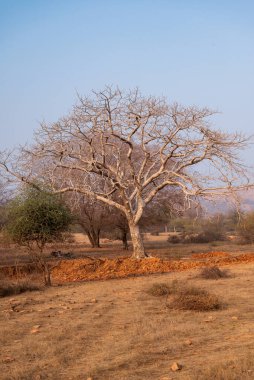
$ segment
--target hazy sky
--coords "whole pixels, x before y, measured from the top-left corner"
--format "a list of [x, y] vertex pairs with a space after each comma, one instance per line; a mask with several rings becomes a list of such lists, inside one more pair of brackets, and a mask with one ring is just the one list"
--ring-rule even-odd
[[[165, 95], [171, 101], [177, 101], [187, 105], [207, 106], [221, 111], [220, 115], [213, 119], [214, 125], [226, 130], [241, 131], [251, 135], [254, 131], [254, 1], [242, 0], [199, 0], [79, 0], [0, 0], [0, 132], [0, 149], [33, 140], [32, 135], [41, 120], [54, 121], [68, 112], [76, 99], [76, 92], [87, 94], [93, 89], [101, 89], [106, 84], [118, 85], [122, 88], [131, 88], [137, 85], [144, 94]], [[251, 157], [251, 150], [243, 156]]]

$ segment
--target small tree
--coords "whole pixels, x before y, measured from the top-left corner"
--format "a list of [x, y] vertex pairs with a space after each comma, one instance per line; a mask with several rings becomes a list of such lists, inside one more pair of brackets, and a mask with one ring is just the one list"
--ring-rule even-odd
[[45, 285], [51, 285], [50, 268], [48, 263], [43, 253], [46, 244], [55, 241], [60, 240], [64, 231], [66, 231], [71, 221], [71, 217], [68, 209], [62, 202], [59, 197], [30, 188], [26, 188], [21, 195], [14, 199], [9, 206], [8, 213], [8, 218], [6, 230], [12, 241], [20, 245], [27, 247], [29, 254], [38, 267], [43, 271]]
[[117, 209], [113, 207], [109, 208], [106, 220], [105, 219], [106, 224], [103, 229], [105, 236], [114, 240], [121, 240], [123, 245], [123, 250], [128, 250], [129, 248], [128, 240], [129, 228], [128, 222], [124, 214]]
[[88, 237], [90, 243], [93, 248], [100, 248], [100, 235], [103, 228], [106, 222], [109, 212], [109, 207], [104, 203], [97, 201], [95, 198], [89, 197], [83, 194], [75, 193], [67, 193], [64, 198], [73, 215], [74, 219], [74, 223], [79, 225]]

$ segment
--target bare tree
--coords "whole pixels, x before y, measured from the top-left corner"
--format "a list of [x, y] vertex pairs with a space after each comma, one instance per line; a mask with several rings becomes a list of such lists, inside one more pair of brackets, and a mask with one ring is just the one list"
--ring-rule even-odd
[[1, 177], [0, 179], [0, 206], [4, 205], [7, 201], [8, 201], [9, 197], [10, 194], [8, 193], [7, 184]]
[[169, 105], [164, 98], [144, 97], [137, 90], [125, 92], [107, 87], [104, 91], [94, 93], [93, 97], [80, 97], [71, 114], [50, 125], [43, 123], [35, 136], [35, 142], [32, 147], [23, 149], [23, 155], [19, 159], [19, 168], [9, 165], [7, 161], [2, 160], [2, 166], [22, 181], [33, 184], [43, 175], [47, 180], [55, 193], [76, 192], [90, 196], [121, 211], [127, 218], [133, 245], [133, 257], [140, 258], [146, 256], [139, 228], [139, 223], [145, 208], [163, 188], [176, 189], [182, 193], [187, 205], [193, 199], [199, 197], [209, 197], [228, 194], [232, 190], [243, 186], [244, 168], [240, 163], [237, 152], [246, 145], [246, 139], [239, 134], [230, 134], [213, 129], [206, 119], [215, 113], [208, 108], [184, 107], [177, 104]]
[[4, 178], [0, 178], [0, 231], [2, 230], [5, 225], [7, 221], [7, 208], [8, 204], [12, 198], [13, 196], [13, 190], [8, 187], [8, 183], [6, 182]]
[[66, 202], [71, 210], [74, 216], [74, 220], [83, 230], [86, 234], [92, 247], [100, 248], [100, 234], [105, 224], [108, 217], [109, 208], [106, 204], [96, 200], [96, 198], [88, 196], [84, 194], [71, 192], [73, 194], [68, 194], [65, 198]]
[[115, 207], [111, 207], [107, 216], [103, 230], [107, 237], [111, 238], [114, 240], [121, 240], [123, 245], [123, 249], [128, 251], [129, 247], [128, 241], [129, 227], [128, 222], [124, 213], [123, 213], [116, 208]]

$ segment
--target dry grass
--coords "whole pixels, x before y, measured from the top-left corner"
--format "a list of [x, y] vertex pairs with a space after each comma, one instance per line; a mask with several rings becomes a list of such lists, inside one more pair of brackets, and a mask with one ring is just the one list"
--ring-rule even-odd
[[38, 278], [38, 274], [36, 275], [34, 274], [30, 276], [26, 275], [21, 277], [18, 275], [15, 279], [0, 273], [0, 298], [5, 297], [17, 295], [27, 292], [37, 291], [42, 289], [42, 287]]
[[212, 366], [208, 368], [205, 368], [202, 370], [195, 371], [193, 375], [189, 377], [189, 380], [253, 380], [254, 376], [254, 362], [253, 358], [249, 355], [239, 360], [231, 360], [226, 362], [219, 365]]
[[171, 309], [182, 310], [201, 311], [199, 312], [218, 310], [222, 307], [222, 303], [220, 301], [218, 297], [201, 288], [186, 285], [175, 280], [170, 283], [172, 284], [162, 283], [154, 283], [146, 290], [147, 294], [151, 295], [155, 297], [159, 297], [166, 296], [167, 298], [171, 295], [171, 301], [169, 304], [167, 301], [167, 307]]
[[[177, 380], [253, 380], [253, 362], [250, 356], [254, 354], [254, 299], [250, 297], [254, 284], [254, 263], [234, 266], [235, 276], [226, 281], [210, 281], [196, 276], [194, 272], [159, 274], [144, 277], [86, 283], [79, 283], [28, 293], [2, 298], [0, 305], [0, 378], [4, 380], [36, 380], [40, 379], [63, 380], [84, 380], [90, 376], [95, 380], [157, 380], [168, 377]], [[162, 241], [158, 242], [155, 237], [145, 241], [148, 252], [155, 256], [166, 258], [183, 258], [195, 253], [211, 251], [211, 245], [180, 245], [176, 247]], [[89, 254], [95, 257], [114, 257], [132, 253], [121, 251], [118, 244], [110, 245], [105, 243], [101, 250], [92, 249], [82, 243], [50, 247], [50, 250], [74, 251], [76, 257]], [[227, 252], [252, 251], [252, 246], [243, 247], [221, 243], [219, 249]], [[215, 293], [217, 298], [211, 300], [222, 304], [227, 303], [227, 308], [218, 308], [215, 314], [207, 305], [208, 290], [210, 296]], [[174, 301], [182, 295], [192, 307], [183, 307], [183, 300], [174, 308], [165, 308], [166, 302]], [[0, 256], [12, 261], [14, 247], [0, 248]], [[175, 360], [183, 365], [183, 369], [175, 374], [170, 371], [170, 366]], [[190, 296], [200, 300], [203, 296], [202, 312], [196, 312], [196, 302]], [[22, 261], [25, 257], [25, 252], [16, 252], [16, 258]], [[39, 325], [38, 332], [32, 333], [35, 325]], [[155, 286], [155, 290], [146, 292]]]
[[164, 282], [160, 283], [153, 283], [149, 288], [145, 290], [147, 294], [151, 295], [155, 297], [167, 296], [176, 292], [178, 283], [177, 281], [172, 281], [171, 284], [165, 283]]
[[[157, 380], [166, 377], [182, 380], [216, 380], [251, 379], [247, 370], [252, 368], [250, 363], [243, 364], [242, 358], [254, 354], [254, 298], [250, 297], [254, 284], [254, 263], [233, 267], [237, 275], [227, 281], [215, 281], [208, 284], [206, 280], [194, 277], [194, 272], [174, 273], [144, 277], [75, 284], [52, 288], [32, 293], [26, 293], [1, 299], [0, 308], [0, 366], [1, 380], [39, 379], [66, 380], [86, 379], [90, 376], [95, 380]], [[227, 309], [221, 309], [214, 313], [168, 309], [160, 297], [153, 297], [144, 291], [150, 284], [159, 283], [170, 284], [174, 280], [189, 287], [202, 288], [216, 294], [223, 302], [227, 302]], [[170, 366], [175, 360], [183, 365], [183, 369], [175, 374], [170, 371]], [[227, 368], [227, 363], [236, 363], [236, 368]], [[35, 333], [32, 333], [35, 324], [40, 326]], [[185, 342], [191, 339], [192, 345]]]
[[206, 290], [195, 287], [185, 287], [180, 289], [173, 299], [169, 306], [174, 309], [181, 310], [187, 310], [204, 312], [207, 311], [219, 310], [222, 306], [222, 305], [219, 299], [216, 295], [211, 294]]
[[22, 283], [6, 284], [0, 283], [0, 297], [5, 297], [13, 295], [17, 295], [26, 292], [37, 291], [41, 289], [36, 285], [25, 282]]
[[217, 267], [218, 266], [213, 266], [211, 267], [206, 267], [201, 270], [198, 276], [201, 278], [206, 279], [212, 280], [216, 280], [224, 278], [230, 278], [231, 276], [228, 270], [223, 270]]

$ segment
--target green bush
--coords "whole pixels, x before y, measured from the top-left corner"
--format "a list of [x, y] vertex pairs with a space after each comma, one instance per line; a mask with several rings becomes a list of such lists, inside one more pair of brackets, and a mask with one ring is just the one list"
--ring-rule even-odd
[[45, 284], [50, 285], [50, 269], [43, 255], [43, 251], [47, 243], [61, 240], [63, 234], [67, 229], [72, 219], [69, 211], [60, 198], [44, 191], [39, 191], [33, 188], [27, 188], [17, 197], [11, 202], [8, 208], [8, 218], [5, 231], [13, 242], [27, 247], [31, 257], [44, 273]]

